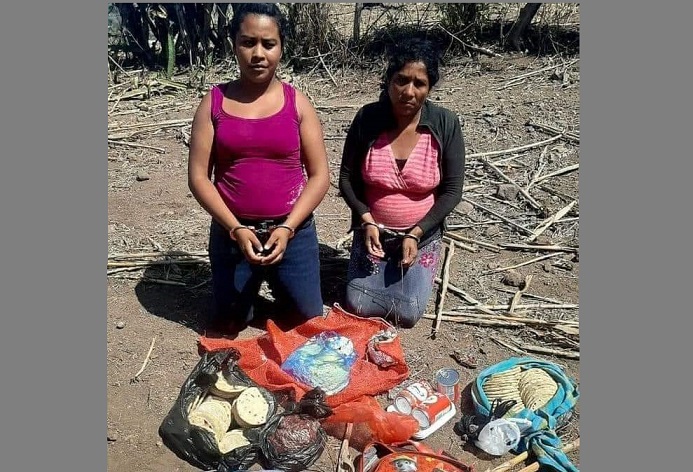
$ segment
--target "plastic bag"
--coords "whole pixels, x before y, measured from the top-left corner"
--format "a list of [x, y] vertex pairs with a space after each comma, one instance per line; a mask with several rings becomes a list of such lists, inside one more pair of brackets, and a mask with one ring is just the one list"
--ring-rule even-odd
[[521, 434], [518, 425], [510, 421], [501, 418], [491, 421], [484, 426], [479, 433], [475, 445], [491, 455], [500, 456], [505, 454], [516, 447], [520, 440]]
[[348, 386], [351, 368], [356, 360], [356, 354], [353, 343], [349, 338], [332, 331], [326, 331], [312, 337], [305, 343], [293, 352], [289, 356], [281, 365], [281, 369], [299, 381], [311, 387], [320, 387], [327, 395], [332, 395], [343, 390]]
[[324, 421], [324, 425], [334, 425], [340, 423], [354, 423], [355, 429], [352, 435], [355, 443], [378, 442], [389, 444], [408, 440], [411, 436], [419, 430], [419, 422], [411, 416], [395, 412], [388, 412], [384, 410], [374, 397], [365, 396], [358, 400], [342, 406], [335, 407], [333, 415]]
[[[207, 394], [216, 381], [218, 372], [223, 371], [225, 377], [232, 378], [234, 383], [250, 387], [257, 387], [261, 389], [269, 404], [270, 417], [274, 416], [277, 406], [273, 396], [263, 388], [256, 385], [238, 366], [237, 362], [240, 356], [236, 349], [228, 349], [211, 354], [206, 352], [184, 382], [177, 399], [160, 426], [158, 432], [164, 444], [181, 459], [203, 470], [216, 469], [223, 455], [219, 450], [217, 440], [211, 431], [190, 424], [187, 417], [195, 404]], [[245, 446], [228, 453], [238, 458], [239, 468], [247, 468], [254, 463], [259, 449], [251, 446]], [[247, 436], [259, 435], [259, 428], [245, 430]]]
[[251, 446], [246, 446], [245, 450], [237, 449], [223, 457], [217, 472], [229, 472], [247, 469], [255, 461], [268, 469], [277, 469], [290, 472], [299, 472], [307, 469], [322, 455], [326, 442], [326, 434], [320, 424], [319, 420], [332, 414], [332, 409], [325, 404], [325, 392], [317, 388], [306, 394], [300, 402], [288, 402], [284, 412], [276, 415], [257, 431], [257, 435], [251, 439]]

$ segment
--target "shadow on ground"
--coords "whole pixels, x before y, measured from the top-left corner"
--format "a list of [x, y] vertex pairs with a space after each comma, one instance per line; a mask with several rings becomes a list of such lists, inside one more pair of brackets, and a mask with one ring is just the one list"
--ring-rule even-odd
[[[187, 264], [183, 263], [173, 263], [164, 265], [148, 267], [135, 288], [135, 293], [142, 306], [152, 315], [178, 323], [200, 334], [204, 333], [212, 306], [211, 283], [211, 273], [208, 263]], [[321, 277], [321, 292], [325, 306], [332, 306], [336, 303], [343, 304], [349, 253], [344, 250], [338, 250], [320, 243]], [[263, 328], [267, 319], [271, 318], [283, 329], [293, 327], [299, 320], [293, 318], [287, 307], [274, 300], [271, 292], [263, 293], [258, 298], [255, 307], [255, 319], [250, 325], [257, 328]], [[185, 254], [178, 251], [170, 254], [178, 259]]]

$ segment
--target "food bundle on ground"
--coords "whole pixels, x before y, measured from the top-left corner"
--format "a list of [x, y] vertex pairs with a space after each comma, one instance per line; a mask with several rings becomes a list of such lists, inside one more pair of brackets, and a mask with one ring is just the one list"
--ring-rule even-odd
[[495, 400], [515, 400], [516, 404], [509, 410], [509, 415], [514, 416], [525, 408], [534, 411], [544, 406], [557, 393], [558, 385], [550, 375], [541, 368], [531, 368], [524, 371], [517, 365], [507, 370], [490, 376], [481, 387], [491, 403]]
[[224, 377], [223, 372], [219, 370], [216, 382], [209, 388], [209, 394], [192, 406], [188, 416], [189, 423], [211, 432], [216, 440], [220, 453], [225, 454], [237, 448], [250, 444], [245, 435], [244, 430], [264, 425], [273, 413], [270, 400], [268, 397], [269, 393], [257, 387], [231, 383]]

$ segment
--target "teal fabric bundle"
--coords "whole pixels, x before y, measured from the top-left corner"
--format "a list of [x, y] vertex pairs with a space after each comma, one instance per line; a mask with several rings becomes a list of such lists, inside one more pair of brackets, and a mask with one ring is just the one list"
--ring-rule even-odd
[[556, 365], [539, 359], [525, 357], [521, 358], [511, 358], [489, 367], [481, 371], [472, 387], [472, 397], [478, 414], [489, 415], [491, 403], [484, 392], [482, 387], [485, 381], [491, 376], [519, 366], [523, 371], [532, 368], [538, 368], [542, 369], [551, 376], [558, 386], [558, 390], [552, 399], [543, 407], [534, 411], [525, 408], [513, 417], [526, 419], [532, 422], [532, 426], [524, 432], [515, 452], [519, 453], [530, 450], [535, 454], [539, 463], [543, 466], [559, 472], [578, 472], [578, 470], [561, 450], [562, 444], [555, 431], [559, 419], [571, 411], [577, 402], [579, 395], [577, 384]]

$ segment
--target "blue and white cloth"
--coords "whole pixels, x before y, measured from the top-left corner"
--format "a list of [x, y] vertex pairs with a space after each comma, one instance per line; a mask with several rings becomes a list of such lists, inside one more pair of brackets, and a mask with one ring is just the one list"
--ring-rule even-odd
[[558, 421], [572, 410], [578, 401], [579, 395], [578, 387], [575, 381], [564, 373], [562, 369], [555, 364], [534, 358], [525, 357], [521, 358], [511, 358], [489, 367], [481, 371], [472, 387], [472, 398], [478, 414], [489, 415], [491, 403], [484, 392], [482, 387], [487, 378], [495, 374], [506, 371], [516, 366], [520, 366], [523, 371], [532, 368], [538, 368], [542, 369], [551, 376], [558, 386], [558, 390], [552, 399], [544, 406], [534, 411], [525, 408], [513, 417], [526, 419], [532, 422], [532, 426], [525, 430], [521, 439], [515, 451], [519, 453], [530, 450], [535, 454], [539, 463], [543, 466], [559, 472], [580, 472], [561, 449], [562, 445], [560, 440], [555, 431]]

